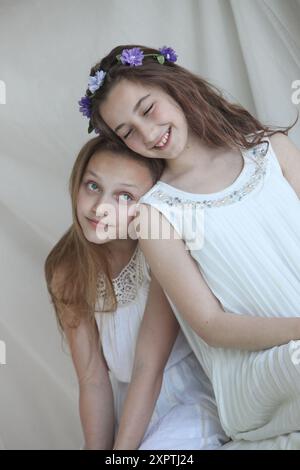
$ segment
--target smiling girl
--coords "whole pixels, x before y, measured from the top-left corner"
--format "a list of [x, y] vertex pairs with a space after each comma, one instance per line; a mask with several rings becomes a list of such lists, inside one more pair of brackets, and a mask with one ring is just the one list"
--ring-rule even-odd
[[[300, 366], [292, 362], [292, 353], [297, 344], [288, 341], [300, 338], [300, 250], [300, 152], [287, 136], [288, 129], [272, 128], [263, 124], [243, 108], [226, 100], [220, 91], [206, 81], [176, 64], [177, 55], [171, 48], [152, 49], [140, 46], [118, 46], [91, 69], [88, 89], [80, 107], [90, 119], [89, 131], [95, 128], [118, 141], [123, 141], [131, 149], [149, 159], [160, 158], [167, 164], [160, 180], [141, 200], [139, 223], [143, 226], [148, 222], [148, 213], [155, 213], [166, 231], [179, 236], [166, 239], [140, 238], [140, 244], [153, 273], [169, 298], [175, 314], [199, 361], [212, 381], [222, 424], [227, 434], [236, 440], [251, 441], [267, 439], [298, 431], [300, 419]], [[138, 390], [132, 383], [121, 426], [118, 442], [121, 446], [130, 440], [130, 432], [138, 422], [137, 416], [133, 419], [132, 408], [137, 406]], [[197, 236], [204, 237], [201, 249], [193, 249], [189, 239], [189, 227], [197, 226], [199, 209], [204, 217], [204, 231], [198, 229]], [[139, 357], [147, 356], [147, 332], [142, 325], [137, 350]], [[286, 438], [287, 446], [300, 446], [300, 432], [295, 439]], [[152, 320], [145, 315], [145, 323]], [[193, 210], [184, 211], [187, 206]]]
[[[56, 313], [59, 326], [67, 338], [79, 384], [79, 409], [85, 441], [85, 449], [112, 449], [129, 383], [132, 377], [138, 376], [145, 363], [134, 362], [136, 341], [148, 298], [148, 309], [161, 320], [154, 329], [149, 329], [149, 340], [156, 352], [147, 366], [148, 374], [140, 388], [143, 397], [143, 405], [148, 412], [150, 395], [150, 416], [141, 434], [138, 430], [132, 433], [132, 448], [149, 449], [209, 449], [218, 447], [228, 439], [221, 428], [211, 386], [207, 378], [179, 329], [178, 324], [164, 295], [154, 277], [150, 285], [150, 271], [135, 239], [127, 236], [128, 228], [133, 216], [130, 212], [142, 195], [148, 191], [158, 179], [163, 169], [163, 163], [155, 160], [142, 159], [125, 146], [98, 137], [88, 142], [81, 150], [74, 165], [70, 180], [73, 217], [72, 225], [50, 252], [45, 263], [47, 285]], [[151, 379], [155, 376], [160, 376], [156, 382]], [[146, 421], [142, 415], [141, 426]]]

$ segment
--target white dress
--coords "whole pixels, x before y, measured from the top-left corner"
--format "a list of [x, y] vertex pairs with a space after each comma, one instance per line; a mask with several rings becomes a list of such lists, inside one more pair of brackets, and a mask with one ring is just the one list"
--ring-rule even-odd
[[[216, 449], [229, 440], [221, 428], [211, 384], [193, 353], [184, 336], [180, 330], [165, 369], [161, 391], [150, 423], [139, 449], [164, 449], [168, 450], [183, 449]], [[116, 426], [118, 426], [133, 367], [135, 347], [139, 329], [143, 316], [148, 294], [150, 282], [149, 270], [141, 250], [137, 248], [129, 263], [113, 282], [118, 304], [117, 312], [109, 313], [96, 313], [95, 316], [99, 330], [104, 355], [110, 371], [110, 376], [114, 395]], [[101, 306], [101, 287], [99, 297]]]
[[[243, 151], [244, 165], [242, 172], [232, 185], [217, 193], [201, 195], [182, 191], [160, 181], [140, 200], [159, 210], [171, 223], [185, 242], [210, 288], [221, 303], [225, 311], [266, 317], [287, 317], [300, 316], [300, 204], [298, 196], [283, 175], [270, 141], [266, 141], [248, 150]], [[288, 344], [259, 352], [252, 352], [210, 347], [196, 335], [173, 305], [178, 321], [198, 359], [212, 382], [222, 426], [228, 436], [237, 441], [226, 444], [225, 448], [255, 448], [300, 449], [300, 376], [300, 341], [292, 341]], [[191, 235], [192, 229], [198, 223], [198, 246]], [[182, 210], [188, 204], [190, 211]]]

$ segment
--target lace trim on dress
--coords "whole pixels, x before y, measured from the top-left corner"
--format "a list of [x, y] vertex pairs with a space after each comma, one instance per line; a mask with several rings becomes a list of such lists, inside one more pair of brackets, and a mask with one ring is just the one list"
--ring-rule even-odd
[[265, 158], [268, 151], [269, 146], [268, 142], [264, 142], [247, 151], [247, 155], [252, 156], [255, 163], [255, 168], [254, 172], [246, 183], [240, 189], [229, 192], [224, 198], [224, 196], [218, 199], [207, 199], [195, 201], [196, 200], [176, 196], [172, 196], [160, 189], [156, 190], [150, 195], [171, 206], [186, 204], [198, 208], [211, 208], [220, 207], [234, 203], [242, 199], [256, 188], [259, 183], [266, 173], [267, 158]]
[[[140, 286], [144, 283], [145, 275], [141, 258], [142, 254], [138, 246], [137, 247], [130, 261], [123, 269], [117, 277], [112, 280], [112, 282], [118, 305], [118, 306], [127, 304], [135, 300]], [[97, 291], [100, 298], [105, 296], [106, 291], [104, 279], [102, 275], [99, 278]]]

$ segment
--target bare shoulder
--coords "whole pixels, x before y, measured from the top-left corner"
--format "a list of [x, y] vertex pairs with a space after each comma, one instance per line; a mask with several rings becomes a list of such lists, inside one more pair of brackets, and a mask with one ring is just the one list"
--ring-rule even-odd
[[289, 171], [289, 169], [293, 164], [293, 163], [300, 159], [300, 151], [292, 141], [289, 137], [281, 133], [277, 133], [270, 137], [270, 141], [277, 158], [284, 174]]
[[143, 204], [139, 204], [138, 214], [135, 220], [135, 227], [138, 228], [137, 234], [140, 241], [143, 240], [148, 240], [150, 244], [154, 240], [165, 240], [165, 235], [168, 234], [170, 235], [170, 239], [176, 239], [181, 238], [177, 231], [164, 214], [164, 213], [155, 207], [149, 204], [141, 203]]
[[300, 151], [298, 147], [292, 142], [290, 138], [283, 134], [278, 133], [270, 138], [270, 141], [277, 158], [282, 170], [284, 176], [289, 183], [292, 187], [300, 199]]

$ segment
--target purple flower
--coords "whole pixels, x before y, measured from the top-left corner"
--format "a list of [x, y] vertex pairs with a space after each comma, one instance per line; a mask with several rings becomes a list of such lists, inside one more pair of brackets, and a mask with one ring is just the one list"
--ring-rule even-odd
[[83, 96], [78, 103], [80, 107], [79, 106], [79, 111], [85, 116], [90, 119], [91, 115], [91, 101], [89, 97], [87, 96]]
[[120, 57], [122, 64], [126, 64], [132, 66], [138, 66], [142, 65], [144, 55], [141, 49], [139, 48], [134, 48], [130, 49], [124, 49], [121, 54]]
[[106, 74], [107, 73], [102, 70], [98, 71], [95, 72], [97, 73], [93, 76], [89, 76], [88, 87], [89, 90], [93, 93], [101, 86], [104, 80]]
[[160, 48], [159, 50], [160, 52], [165, 58], [167, 60], [170, 62], [176, 62], [177, 60], [177, 55], [173, 49], [169, 47], [163, 46], [165, 47]]

